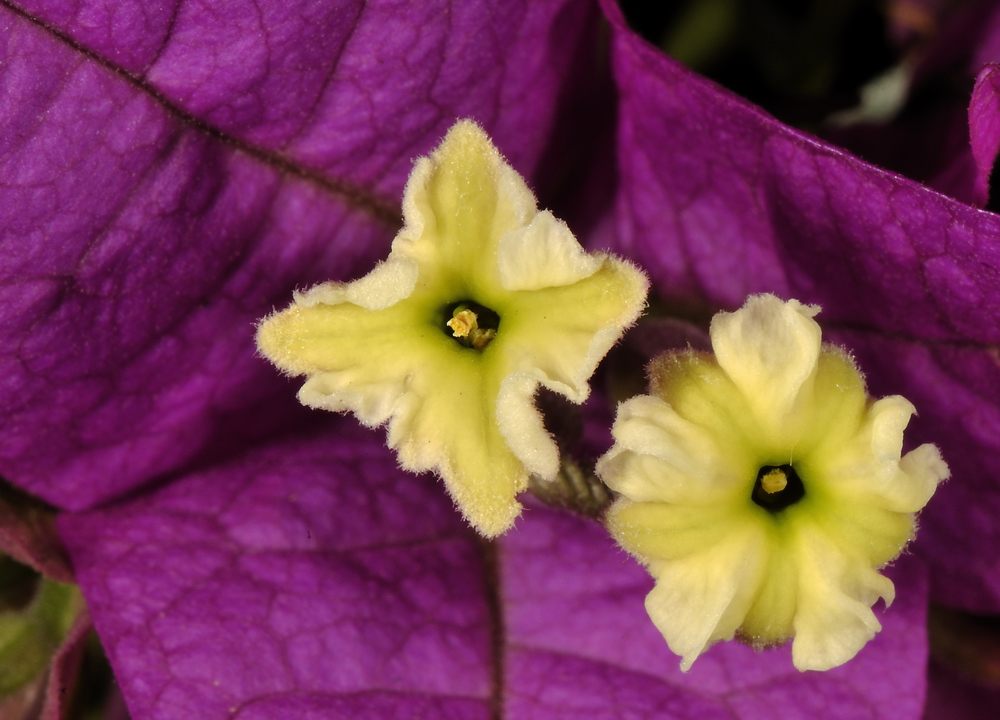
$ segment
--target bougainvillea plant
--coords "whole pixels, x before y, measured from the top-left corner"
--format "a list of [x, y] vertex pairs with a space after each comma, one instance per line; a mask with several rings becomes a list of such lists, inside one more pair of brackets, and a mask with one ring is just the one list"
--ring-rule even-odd
[[[1000, 607], [997, 542], [1000, 376], [996, 359], [1000, 220], [994, 214], [879, 169], [795, 129], [668, 59], [629, 30], [613, 2], [574, 1], [419, 3], [210, 0], [168, 4], [85, 1], [0, 3], [0, 265], [3, 438], [0, 442], [0, 475], [59, 510], [58, 531], [133, 718], [562, 717], [664, 716], [714, 718], [791, 716], [920, 718], [927, 692], [928, 600], [966, 612], [995, 615]], [[938, 445], [952, 472], [919, 519], [918, 539], [885, 572], [897, 589], [891, 609], [874, 608], [883, 629], [849, 662], [823, 673], [797, 671], [788, 646], [763, 653], [733, 642], [714, 645], [684, 674], [642, 605], [654, 583], [595, 520], [530, 501], [516, 525], [499, 539], [485, 542], [461, 519], [437, 478], [401, 471], [381, 432], [364, 429], [351, 417], [305, 410], [294, 401], [297, 382], [281, 378], [254, 349], [255, 323], [314, 283], [356, 281], [384, 259], [400, 226], [403, 189], [414, 159], [431, 153], [458, 118], [472, 118], [589, 252], [609, 252], [643, 267], [651, 279], [651, 310], [698, 324], [760, 292], [822, 306], [823, 336], [852, 353], [874, 398], [902, 394], [918, 409], [906, 451], [928, 441]], [[613, 409], [601, 389], [583, 406], [581, 457], [606, 451]], [[998, 118], [984, 79], [972, 119], [974, 132], [989, 135]]]

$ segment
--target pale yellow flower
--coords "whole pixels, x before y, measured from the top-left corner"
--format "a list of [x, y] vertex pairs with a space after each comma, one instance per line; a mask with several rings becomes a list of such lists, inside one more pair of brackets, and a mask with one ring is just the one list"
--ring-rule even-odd
[[751, 297], [740, 311], [716, 315], [710, 329], [714, 354], [690, 351], [660, 356], [650, 365], [651, 395], [631, 399], [620, 407], [613, 431], [615, 445], [598, 465], [598, 474], [620, 497], [608, 512], [607, 523], [618, 543], [647, 566], [657, 583], [646, 599], [646, 610], [686, 669], [711, 643], [737, 636], [761, 648], [792, 640], [793, 662], [798, 669], [827, 670], [852, 658], [881, 627], [870, 607], [880, 597], [891, 604], [894, 585], [877, 571], [899, 554], [914, 533], [914, 514], [924, 506], [948, 471], [936, 447], [925, 444], [902, 456], [902, 434], [915, 408], [899, 395], [872, 402], [852, 359], [840, 348], [821, 345], [821, 330], [813, 318], [820, 308], [764, 295]]
[[412, 471], [437, 470], [468, 522], [489, 537], [508, 530], [522, 509], [515, 496], [526, 489], [529, 473], [551, 480], [560, 468], [558, 450], [533, 402], [540, 384], [580, 404], [589, 394], [588, 380], [603, 356], [638, 316], [645, 303], [647, 281], [643, 273], [621, 259], [584, 251], [563, 222], [538, 207], [522, 178], [502, 158], [483, 131], [471, 121], [459, 121], [429, 158], [418, 159], [405, 189], [403, 205], [404, 226], [395, 239], [389, 257], [364, 278], [351, 283], [325, 283], [297, 295], [292, 306], [262, 321], [257, 338], [260, 351], [286, 373], [308, 376], [298, 396], [308, 406], [337, 411], [350, 410], [368, 427], [388, 423], [388, 444], [397, 450], [401, 466]]

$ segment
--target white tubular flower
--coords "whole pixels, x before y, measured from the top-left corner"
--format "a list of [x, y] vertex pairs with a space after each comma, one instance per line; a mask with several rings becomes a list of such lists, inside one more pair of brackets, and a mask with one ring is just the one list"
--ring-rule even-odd
[[564, 223], [538, 207], [523, 179], [505, 162], [482, 130], [471, 121], [459, 121], [429, 158], [417, 160], [403, 197], [404, 226], [395, 239], [389, 257], [365, 277], [351, 283], [324, 283], [296, 296], [292, 306], [263, 320], [256, 335], [260, 352], [288, 374], [308, 376], [298, 395], [304, 405], [336, 411], [350, 410], [368, 427], [388, 423], [388, 444], [397, 451], [401, 466], [412, 471], [437, 470], [466, 519], [481, 533], [491, 537], [508, 529], [522, 510], [514, 496], [526, 489], [529, 473], [551, 480], [559, 469], [558, 450], [533, 402], [539, 384], [580, 404], [589, 394], [588, 380], [601, 359], [643, 309], [648, 283], [643, 273], [620, 259], [583, 250]]
[[652, 395], [633, 398], [620, 407], [613, 431], [615, 446], [598, 462], [598, 474], [620, 497], [608, 512], [607, 525], [619, 544], [646, 565], [657, 583], [646, 599], [646, 609], [685, 671], [710, 644], [735, 637], [761, 648], [792, 640], [793, 663], [800, 670], [826, 670], [849, 660], [882, 628], [870, 608], [880, 596], [889, 605], [894, 597], [894, 585], [877, 570], [898, 556], [915, 531], [914, 517], [949, 473], [936, 446], [927, 444], [901, 456], [903, 431], [915, 409], [899, 395], [872, 402], [852, 360], [841, 348], [821, 345], [821, 330], [813, 318], [820, 308], [763, 295], [749, 298], [741, 310], [716, 315], [709, 328], [715, 355], [691, 351], [663, 355], [653, 360], [649, 370]]

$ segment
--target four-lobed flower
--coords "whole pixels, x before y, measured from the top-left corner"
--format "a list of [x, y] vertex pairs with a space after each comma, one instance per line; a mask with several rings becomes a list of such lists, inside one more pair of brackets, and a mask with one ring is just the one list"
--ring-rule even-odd
[[412, 471], [437, 470], [464, 516], [481, 533], [490, 537], [508, 530], [522, 509], [514, 496], [526, 489], [529, 473], [551, 480], [559, 470], [558, 450], [532, 400], [540, 385], [580, 404], [589, 394], [588, 380], [601, 359], [643, 309], [648, 283], [643, 273], [625, 261], [600, 253], [585, 253], [565, 224], [546, 211], [538, 212], [535, 199], [521, 177], [503, 159], [482, 130], [470, 121], [459, 121], [431, 157], [418, 160], [405, 189], [403, 207], [405, 225], [395, 239], [389, 257], [364, 278], [351, 283], [324, 283], [297, 295], [292, 306], [262, 321], [256, 338], [261, 352], [286, 373], [309, 376], [298, 395], [304, 405], [336, 411], [350, 410], [368, 427], [388, 423], [388, 444], [397, 450], [402, 467]]

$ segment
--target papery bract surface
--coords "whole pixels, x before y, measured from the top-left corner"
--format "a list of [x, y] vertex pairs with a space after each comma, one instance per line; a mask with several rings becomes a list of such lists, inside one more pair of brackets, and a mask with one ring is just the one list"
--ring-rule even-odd
[[[581, 68], [608, 48], [595, 31], [593, 7], [585, 2], [362, 3], [23, 1], [0, 8], [0, 132], [3, 319], [2, 474], [67, 510], [61, 528], [134, 717], [174, 719], [178, 706], [204, 718], [236, 706], [245, 718], [395, 716], [490, 717], [500, 705], [525, 718], [627, 715], [634, 710], [700, 717], [920, 718], [925, 678], [927, 579], [917, 556], [889, 572], [901, 595], [880, 620], [885, 629], [851, 663], [821, 675], [795, 673], [783, 651], [760, 657], [740, 646], [713, 647], [684, 677], [640, 606], [649, 578], [591, 522], [542, 511], [504, 541], [501, 592], [467, 549], [441, 561], [437, 545], [408, 567], [406, 544], [453, 532], [478, 549], [435, 486], [400, 513], [366, 514], [365, 541], [398, 540], [402, 559], [391, 573], [366, 572], [372, 557], [335, 570], [301, 539], [325, 523], [352, 530], [355, 504], [333, 502], [306, 524], [295, 494], [354, 482], [374, 491], [367, 503], [383, 508], [424, 481], [399, 472], [377, 437], [346, 422], [321, 429], [307, 474], [284, 436], [316, 422], [293, 403], [293, 389], [252, 353], [253, 322], [300, 285], [359, 276], [388, 251], [411, 158], [428, 152], [456, 117], [475, 117], [542, 196], [553, 190], [535, 179], [566, 172], [558, 141], [589, 163], [595, 139], [565, 101], [595, 85]], [[854, 348], [876, 393], [905, 392], [920, 408], [914, 438], [941, 442], [957, 473], [925, 514], [916, 552], [931, 561], [937, 596], [985, 612], [997, 612], [996, 530], [999, 417], [995, 356], [996, 220], [857, 161], [800, 134], [671, 63], [629, 31], [607, 2], [619, 96], [619, 142], [614, 151], [619, 177], [616, 214], [596, 218], [602, 234], [580, 238], [649, 265], [660, 297], [735, 308], [748, 292], [779, 292], [823, 304], [839, 341]], [[344, 643], [315, 645], [278, 667], [269, 653], [300, 629], [282, 609], [289, 603], [326, 621], [344, 617]], [[454, 702], [399, 694], [427, 680], [421, 662], [453, 670], [441, 657], [479, 642]], [[246, 445], [277, 455], [270, 487], [237, 508], [248, 520], [231, 536], [211, 514], [214, 493], [246, 495], [264, 458]], [[462, 629], [430, 606], [456, 609], [454, 587], [412, 612], [400, 609], [454, 580], [483, 581]], [[368, 605], [396, 610], [401, 624], [372, 643], [351, 632], [351, 608]], [[505, 607], [505, 654], [480, 630], [484, 616]], [[443, 523], [401, 539], [395, 523], [429, 515]], [[252, 568], [219, 569], [244, 553], [251, 564], [268, 536], [275, 551]], [[389, 484], [350, 469], [369, 452]], [[425, 631], [438, 634], [437, 651], [407, 639]], [[387, 667], [397, 674], [351, 673], [357, 667]], [[232, 601], [220, 609], [201, 585]], [[204, 685], [215, 668], [219, 686]]]

